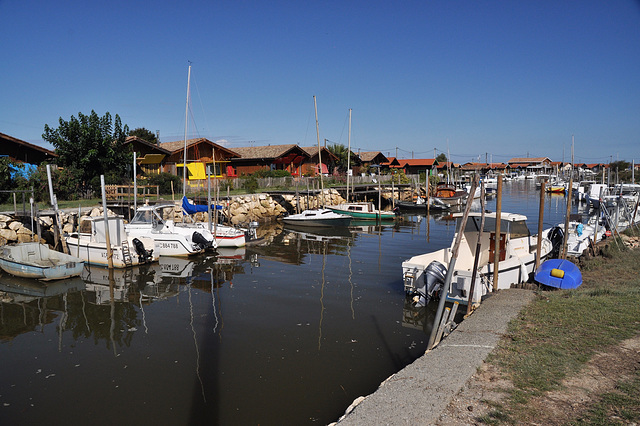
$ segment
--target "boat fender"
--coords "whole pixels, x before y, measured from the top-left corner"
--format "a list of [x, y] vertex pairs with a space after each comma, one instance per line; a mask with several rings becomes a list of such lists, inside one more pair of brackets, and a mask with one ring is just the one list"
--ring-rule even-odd
[[564, 276], [565, 272], [562, 270], [561, 269], [553, 268], [550, 273], [551, 276], [562, 279]]

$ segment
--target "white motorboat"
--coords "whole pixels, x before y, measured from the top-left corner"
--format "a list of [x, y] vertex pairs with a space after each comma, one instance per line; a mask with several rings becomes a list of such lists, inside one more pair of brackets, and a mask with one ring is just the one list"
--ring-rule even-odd
[[129, 224], [125, 224], [125, 230], [130, 236], [137, 237], [146, 237], [155, 241], [158, 254], [162, 256], [188, 256], [201, 253], [212, 244], [196, 229], [189, 229], [185, 227], [175, 227], [173, 220], [163, 220], [161, 213], [162, 206], [150, 206], [146, 205], [138, 208], [133, 218]]
[[586, 201], [590, 204], [592, 208], [597, 209], [601, 208], [600, 207], [601, 198], [609, 195], [608, 185], [604, 184], [591, 184], [585, 197]]
[[[603, 236], [607, 230], [603, 225], [598, 226], [598, 232], [596, 236], [596, 223], [595, 225], [596, 216], [593, 216], [589, 223], [584, 224], [579, 220], [571, 220], [569, 223], [569, 231], [567, 237], [567, 255], [575, 257], [582, 256], [586, 250], [594, 244], [602, 240]], [[552, 241], [553, 249], [553, 255], [559, 254], [561, 246], [564, 242], [565, 226], [563, 222], [554, 227], [543, 231], [543, 235], [547, 238]]]
[[587, 195], [591, 186], [597, 182], [590, 180], [580, 181], [575, 188], [572, 189], [574, 197], [578, 202], [587, 202]]
[[298, 214], [289, 215], [282, 218], [283, 222], [290, 225], [310, 227], [323, 227], [348, 226], [352, 218], [347, 215], [336, 213], [329, 209], [324, 208], [322, 209], [315, 209], [305, 210]]
[[[532, 237], [526, 224], [526, 216], [518, 214], [501, 213], [500, 254], [498, 284], [498, 289], [510, 288], [512, 284], [518, 284], [527, 281], [535, 266], [536, 257], [537, 235]], [[402, 263], [404, 286], [407, 295], [418, 296], [419, 303], [426, 304], [444, 283], [447, 268], [450, 261], [456, 236], [454, 236], [451, 247], [415, 256]], [[447, 299], [467, 303], [472, 279], [474, 263], [481, 220], [481, 212], [472, 212], [469, 216], [463, 233]], [[494, 257], [496, 212], [486, 213], [478, 261], [478, 266], [472, 303], [479, 302], [482, 296], [491, 291], [494, 267]], [[543, 237], [541, 244], [541, 261], [547, 258], [552, 249], [551, 241]], [[460, 218], [463, 214], [457, 213], [455, 217]]]
[[376, 208], [372, 202], [349, 202], [330, 206], [327, 207], [333, 211], [340, 214], [348, 215], [355, 219], [372, 220], [393, 220], [397, 217], [394, 211], [382, 211]]
[[[122, 216], [110, 216], [108, 220], [109, 236], [112, 253], [113, 267], [120, 268], [148, 263], [158, 260], [158, 250], [156, 250], [154, 240], [147, 237], [134, 237], [127, 234]], [[98, 217], [88, 217], [81, 220], [78, 231], [66, 236], [65, 240], [71, 254], [90, 264], [108, 266], [107, 249], [106, 240], [107, 236], [104, 216]]]

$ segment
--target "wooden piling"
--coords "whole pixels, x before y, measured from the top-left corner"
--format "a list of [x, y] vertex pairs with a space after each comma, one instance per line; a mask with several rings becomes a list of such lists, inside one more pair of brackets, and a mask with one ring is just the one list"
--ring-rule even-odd
[[496, 211], [495, 237], [494, 244], [494, 255], [493, 292], [495, 292], [498, 290], [499, 268], [500, 255], [501, 229], [501, 220], [502, 198], [502, 176], [500, 173], [497, 178], [497, 188]]
[[[474, 257], [474, 264], [472, 274], [472, 279], [469, 292], [467, 304], [467, 315], [471, 314], [473, 302], [473, 295], [475, 291], [475, 285], [478, 268], [479, 259], [481, 250], [481, 241], [483, 234], [484, 225], [485, 219], [485, 187], [484, 180], [481, 184], [481, 220], [480, 227], [477, 240], [475, 256]], [[474, 179], [474, 184], [478, 179], [477, 174]], [[470, 194], [470, 197], [474, 196]]]
[[542, 240], [543, 224], [544, 210], [544, 205], [545, 189], [546, 181], [544, 178], [541, 183], [540, 194], [539, 210], [538, 223], [538, 235], [536, 247], [536, 263], [535, 268], [537, 272], [540, 266], [541, 248]]

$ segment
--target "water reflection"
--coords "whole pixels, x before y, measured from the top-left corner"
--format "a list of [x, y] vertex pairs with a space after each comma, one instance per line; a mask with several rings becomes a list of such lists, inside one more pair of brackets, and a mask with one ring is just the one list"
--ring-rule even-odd
[[[305, 424], [333, 422], [356, 397], [375, 391], [380, 382], [424, 352], [434, 314], [433, 309], [405, 305], [400, 263], [413, 255], [450, 246], [456, 223], [450, 215], [429, 216], [405, 215], [390, 223], [356, 222], [348, 228], [318, 232], [291, 228], [275, 223], [259, 227], [260, 243], [240, 249], [220, 250], [218, 254], [188, 258], [161, 258], [159, 263], [114, 271], [112, 278], [105, 268], [88, 267], [81, 278], [44, 286], [32, 281], [13, 285], [6, 275], [0, 275], [0, 331], [2, 336], [0, 374], [0, 420], [3, 424], [49, 422], [53, 413], [64, 412], [69, 423], [82, 423], [81, 413], [99, 413], [105, 423]], [[503, 211], [519, 211], [534, 221], [529, 228], [535, 232], [538, 192], [524, 196], [511, 187], [515, 201], [503, 201]], [[545, 221], [558, 222], [566, 206], [554, 200], [545, 207]]]

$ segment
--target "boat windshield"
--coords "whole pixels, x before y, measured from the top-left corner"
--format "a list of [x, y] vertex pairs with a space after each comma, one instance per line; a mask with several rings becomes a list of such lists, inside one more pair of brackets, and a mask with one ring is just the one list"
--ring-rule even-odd
[[[509, 233], [511, 238], [516, 238], [529, 237], [530, 233], [525, 221], [513, 221], [501, 220], [501, 233]], [[467, 221], [465, 232], [478, 232], [480, 228], [481, 218], [478, 216], [470, 216]], [[495, 232], [496, 220], [492, 217], [485, 217], [483, 232]]]
[[157, 213], [151, 210], [139, 210], [135, 215], [131, 221], [131, 223], [144, 224], [162, 224], [163, 222], [161, 218], [157, 214]]

